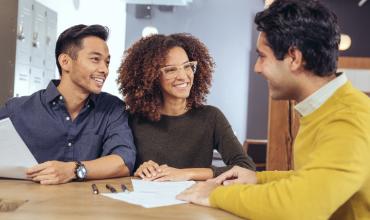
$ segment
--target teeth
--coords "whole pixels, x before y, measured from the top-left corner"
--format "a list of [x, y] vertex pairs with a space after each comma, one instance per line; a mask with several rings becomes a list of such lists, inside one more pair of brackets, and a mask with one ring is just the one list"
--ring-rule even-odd
[[185, 87], [189, 84], [187, 83], [183, 83], [181, 84], [175, 85], [174, 87], [184, 88]]
[[101, 84], [103, 84], [105, 80], [106, 79], [94, 77], [92, 79]]

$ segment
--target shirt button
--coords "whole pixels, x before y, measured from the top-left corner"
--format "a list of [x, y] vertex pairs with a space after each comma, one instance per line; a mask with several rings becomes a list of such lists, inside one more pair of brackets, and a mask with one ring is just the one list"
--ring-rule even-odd
[[69, 121], [70, 119], [70, 117], [66, 117], [66, 120]]
[[72, 143], [68, 143], [68, 146], [71, 147], [72, 145]]
[[63, 100], [63, 97], [61, 96], [58, 97], [60, 98], [58, 99]]
[[55, 102], [51, 103], [54, 105], [57, 103]]

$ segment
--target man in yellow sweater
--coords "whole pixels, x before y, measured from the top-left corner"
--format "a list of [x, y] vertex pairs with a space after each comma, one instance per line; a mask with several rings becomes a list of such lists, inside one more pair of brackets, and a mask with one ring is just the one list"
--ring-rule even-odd
[[349, 219], [363, 220], [370, 219], [370, 98], [351, 86], [344, 74], [336, 73], [338, 49], [340, 38], [336, 16], [318, 1], [310, 0], [276, 0], [271, 6], [256, 15], [255, 22], [260, 33], [257, 43], [258, 60], [255, 65], [255, 71], [267, 79], [271, 96], [275, 99], [292, 99], [297, 102], [296, 109], [301, 115], [299, 131], [294, 145], [295, 171], [273, 171], [255, 172], [239, 167], [235, 167], [216, 178], [206, 182], [198, 183], [180, 194], [177, 198], [198, 204], [220, 208], [248, 219], [284, 220]]

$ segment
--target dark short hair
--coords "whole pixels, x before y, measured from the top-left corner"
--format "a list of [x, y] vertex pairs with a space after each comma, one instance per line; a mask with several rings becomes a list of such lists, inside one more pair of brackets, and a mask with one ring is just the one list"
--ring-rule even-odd
[[67, 29], [60, 34], [56, 43], [55, 54], [56, 63], [61, 76], [62, 72], [61, 67], [58, 61], [59, 54], [65, 53], [69, 55], [72, 59], [76, 59], [78, 51], [82, 48], [82, 40], [87, 37], [94, 36], [106, 41], [109, 35], [109, 30], [107, 27], [100, 25], [92, 25], [88, 26], [86, 25], [80, 24], [71, 27]]
[[338, 48], [340, 41], [340, 30], [337, 21], [337, 16], [321, 3], [316, 0], [276, 0], [266, 9], [256, 14], [255, 18], [255, 22], [257, 26], [257, 30], [265, 33], [267, 41], [275, 56], [278, 60], [282, 60], [290, 48], [298, 48], [302, 53], [304, 61], [304, 68], [319, 76], [325, 76], [330, 75], [336, 71], [338, 56]]

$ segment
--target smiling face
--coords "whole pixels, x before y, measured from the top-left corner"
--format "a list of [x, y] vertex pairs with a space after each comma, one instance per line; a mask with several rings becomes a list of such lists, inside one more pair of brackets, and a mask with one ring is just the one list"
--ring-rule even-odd
[[272, 50], [268, 45], [265, 33], [261, 32], [258, 38], [257, 43], [257, 48], [258, 58], [255, 65], [254, 69], [256, 73], [260, 74], [267, 80], [268, 84], [269, 92], [272, 98], [277, 100], [286, 99], [295, 99], [298, 94], [299, 89], [298, 89], [296, 81], [292, 73], [291, 68], [292, 59], [290, 56], [286, 56], [283, 60], [277, 60]]
[[172, 100], [186, 100], [189, 96], [192, 85], [193, 85], [194, 73], [190, 71], [189, 59], [184, 49], [180, 47], [175, 47], [170, 49], [166, 57], [166, 61], [164, 66], [167, 70], [172, 71], [170, 70], [177, 71], [175, 78], [167, 79], [170, 77], [166, 77], [164, 71], [161, 72], [160, 83], [164, 101], [165, 102]]
[[[70, 84], [69, 88], [76, 90], [76, 92], [86, 93], [87, 94], [93, 93], [97, 94], [100, 93], [104, 83], [108, 75], [108, 70], [110, 59], [109, 51], [107, 45], [105, 41], [97, 37], [91, 36], [82, 39], [82, 48], [78, 51], [76, 59], [67, 58], [66, 65], [61, 64], [62, 68], [64, 72], [62, 76], [63, 81], [63, 75], [67, 76], [68, 80]], [[61, 57], [62, 62], [65, 61]], [[64, 54], [63, 56], [69, 56]]]

